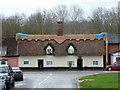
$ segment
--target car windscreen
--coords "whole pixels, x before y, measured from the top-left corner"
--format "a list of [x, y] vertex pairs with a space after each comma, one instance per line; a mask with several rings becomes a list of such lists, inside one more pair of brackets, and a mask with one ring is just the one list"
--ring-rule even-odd
[[120, 65], [120, 63], [116, 62], [111, 65]]
[[0, 73], [8, 73], [8, 67], [6, 66], [4, 67], [0, 67]]
[[12, 70], [21, 70], [18, 68], [12, 68]]
[[120, 63], [115, 63], [116, 65], [120, 65]]

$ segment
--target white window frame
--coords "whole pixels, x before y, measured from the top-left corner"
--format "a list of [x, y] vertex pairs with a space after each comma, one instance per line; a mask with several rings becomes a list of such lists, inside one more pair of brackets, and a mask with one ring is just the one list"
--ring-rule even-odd
[[[8, 61], [6, 60], [0, 60], [0, 65], [4, 65], [8, 65]], [[3, 64], [2, 63], [2, 62], [6, 62]]]
[[[68, 54], [74, 54], [75, 52], [74, 48], [71, 44], [68, 49]], [[71, 46], [72, 48], [73, 49], [70, 48]], [[73, 52], [71, 52], [72, 49]]]
[[[53, 62], [54, 61], [48, 60], [47, 59], [46, 64], [48, 66], [53, 66]], [[48, 64], [47, 62], [51, 62], [51, 64]]]
[[[52, 54], [53, 52], [53, 50], [51, 46], [49, 45], [46, 49], [46, 54]], [[48, 52], [48, 50], [51, 50], [51, 52]]]
[[[46, 54], [52, 54], [52, 49], [48, 49], [46, 49]], [[51, 51], [49, 52], [48, 50], [49, 50]]]
[[[26, 60], [24, 60], [23, 65], [24, 64], [25, 65], [29, 65], [30, 63], [30, 61]], [[28, 61], [28, 64], [25, 64], [24, 62], [27, 61]]]
[[0, 51], [0, 56], [2, 56], [2, 51]]
[[6, 56], [6, 51], [4, 52], [5, 54]]
[[67, 64], [69, 67], [69, 62], [73, 62], [71, 66], [74, 66], [75, 65], [75, 61], [71, 60], [69, 60], [68, 59]]
[[4, 51], [2, 51], [2, 56], [4, 56]]
[[93, 61], [92, 64], [95, 65], [99, 65], [99, 61]]
[[2, 56], [5, 56], [6, 55], [6, 51], [2, 51]]

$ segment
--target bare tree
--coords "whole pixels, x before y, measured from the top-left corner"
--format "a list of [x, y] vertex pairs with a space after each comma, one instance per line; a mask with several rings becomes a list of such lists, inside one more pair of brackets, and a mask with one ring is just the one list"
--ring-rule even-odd
[[83, 16], [84, 12], [81, 8], [76, 5], [74, 5], [70, 7], [69, 12], [69, 16], [71, 21], [79, 21], [83, 20]]
[[15, 33], [21, 32], [21, 27], [23, 22], [23, 18], [24, 14], [20, 15], [18, 14], [14, 14], [16, 15], [13, 15], [7, 18], [3, 17], [2, 22], [2, 30], [3, 28], [2, 32], [3, 36], [8, 36], [6, 37], [10, 36], [14, 36], [17, 34]]
[[59, 5], [56, 7], [54, 7], [52, 11], [51, 11], [53, 19], [59, 21], [63, 21], [63, 22], [67, 20], [68, 15], [68, 11], [66, 6], [64, 5]]

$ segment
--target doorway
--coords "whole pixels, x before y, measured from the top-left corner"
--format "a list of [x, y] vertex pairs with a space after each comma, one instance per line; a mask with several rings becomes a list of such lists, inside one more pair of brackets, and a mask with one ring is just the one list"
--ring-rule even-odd
[[82, 58], [78, 58], [77, 61], [77, 68], [78, 70], [82, 70], [83, 69], [82, 64]]
[[43, 69], [43, 59], [39, 59], [38, 62], [38, 69]]

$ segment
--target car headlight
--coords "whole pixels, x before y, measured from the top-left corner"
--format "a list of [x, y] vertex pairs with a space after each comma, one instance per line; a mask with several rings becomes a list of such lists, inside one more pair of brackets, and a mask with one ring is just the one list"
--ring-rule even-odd
[[9, 80], [10, 76], [6, 76], [5, 80]]
[[6, 79], [9, 79], [10, 77], [11, 76], [6, 76]]
[[106, 67], [108, 67], [107, 65]]
[[5, 77], [3, 76], [1, 76], [1, 79], [5, 79]]

